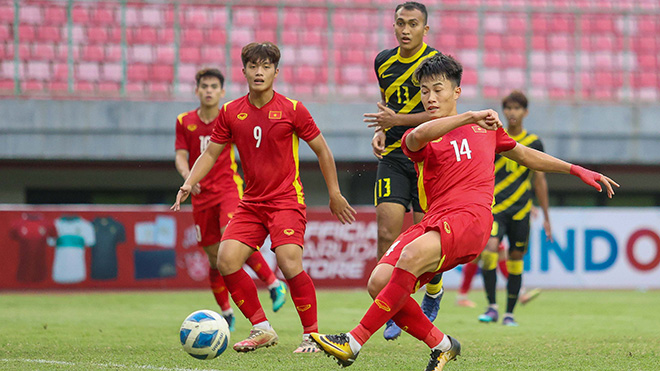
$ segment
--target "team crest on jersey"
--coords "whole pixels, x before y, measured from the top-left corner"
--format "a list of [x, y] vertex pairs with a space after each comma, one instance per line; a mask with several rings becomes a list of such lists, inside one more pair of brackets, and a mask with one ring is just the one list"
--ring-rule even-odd
[[187, 129], [190, 131], [195, 131], [197, 129], [197, 125], [195, 124], [189, 124], [191, 125], [187, 125]]
[[238, 119], [241, 120], [245, 120], [247, 118], [248, 114], [246, 113], [239, 113], [237, 116]]
[[277, 120], [282, 118], [282, 111], [269, 111], [268, 118], [272, 120]]
[[473, 125], [472, 128], [473, 129], [475, 133], [487, 133], [487, 131], [486, 129], [481, 127], [477, 125]]
[[294, 234], [296, 232], [292, 229], [286, 229], [282, 232], [288, 236], [290, 236]]
[[443, 223], [444, 229], [447, 234], [451, 234], [451, 229], [447, 221], [444, 221]]

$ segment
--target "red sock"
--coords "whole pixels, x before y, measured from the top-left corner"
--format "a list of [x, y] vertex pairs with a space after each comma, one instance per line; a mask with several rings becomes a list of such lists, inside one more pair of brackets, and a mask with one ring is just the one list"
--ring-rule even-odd
[[507, 260], [505, 259], [506, 260], [501, 260], [498, 262], [498, 266], [503, 276], [508, 279], [509, 275], [507, 265]]
[[478, 264], [473, 262], [469, 262], [463, 266], [463, 281], [460, 288], [459, 293], [462, 294], [466, 294], [470, 291], [472, 281], [478, 270]]
[[256, 286], [248, 274], [242, 269], [241, 269], [236, 272], [228, 275], [223, 276], [226, 285], [231, 294], [233, 301], [243, 314], [253, 325], [267, 320], [267, 319], [259, 301]]
[[218, 270], [213, 268], [209, 267], [209, 272], [210, 286], [216, 301], [222, 310], [225, 311], [231, 309], [229, 301], [229, 294], [223, 279], [221, 275]]
[[435, 347], [440, 343], [444, 336], [444, 334], [432, 324], [424, 314], [418, 303], [411, 297], [408, 297], [408, 299], [396, 315], [392, 317], [396, 324], [409, 334], [425, 343], [431, 348]]
[[270, 268], [260, 252], [256, 251], [247, 259], [246, 264], [251, 267], [260, 280], [261, 280], [269, 286], [277, 280], [276, 276]]
[[318, 332], [317, 307], [315, 288], [313, 282], [309, 276], [304, 270], [301, 273], [292, 278], [287, 280], [291, 294], [292, 300], [295, 306], [301, 321], [303, 328], [303, 334], [308, 334], [312, 332]]
[[403, 307], [413, 291], [414, 286], [417, 278], [411, 273], [399, 268], [395, 268], [388, 283], [374, 300], [374, 302], [367, 311], [357, 327], [353, 329], [350, 333], [360, 344], [364, 344], [368, 339]]

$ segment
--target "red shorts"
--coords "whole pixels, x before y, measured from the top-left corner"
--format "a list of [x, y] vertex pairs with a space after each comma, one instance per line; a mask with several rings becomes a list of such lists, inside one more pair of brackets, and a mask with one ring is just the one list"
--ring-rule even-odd
[[230, 239], [237, 240], [257, 250], [259, 250], [268, 235], [270, 235], [272, 249], [285, 244], [295, 244], [303, 247], [307, 220], [305, 209], [283, 209], [263, 204], [248, 203], [240, 202], [232, 220], [228, 225], [222, 237], [222, 241]]
[[438, 273], [450, 270], [458, 265], [467, 263], [475, 259], [483, 250], [489, 238], [493, 219], [491, 211], [482, 207], [466, 207], [439, 213], [427, 214], [420, 223], [412, 226], [399, 236], [379, 262], [396, 266], [403, 249], [415, 239], [430, 231], [438, 231], [441, 236], [441, 263], [437, 270], [422, 274], [418, 279], [416, 289], [427, 283]]
[[235, 197], [228, 197], [218, 204], [198, 211], [193, 207], [193, 217], [197, 234], [198, 245], [201, 247], [209, 246], [220, 242], [222, 236], [221, 229], [227, 225], [232, 217], [237, 207], [240, 200]]

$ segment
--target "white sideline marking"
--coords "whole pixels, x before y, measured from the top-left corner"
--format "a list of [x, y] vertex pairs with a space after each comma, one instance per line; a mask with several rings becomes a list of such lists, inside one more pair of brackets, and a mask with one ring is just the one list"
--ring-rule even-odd
[[126, 365], [111, 363], [78, 363], [62, 361], [39, 359], [10, 359], [2, 358], [0, 362], [18, 362], [29, 363], [50, 364], [72, 366], [91, 366], [99, 368], [113, 368], [136, 369], [154, 370], [171, 371], [218, 371], [214, 369], [205, 369], [173, 368], [161, 367], [145, 365]]

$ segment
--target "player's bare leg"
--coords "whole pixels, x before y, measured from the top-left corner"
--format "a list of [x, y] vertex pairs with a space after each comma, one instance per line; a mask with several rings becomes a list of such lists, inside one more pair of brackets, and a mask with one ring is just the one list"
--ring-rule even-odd
[[[382, 202], [376, 206], [376, 213], [378, 229], [377, 244], [377, 254], [379, 260], [386, 252], [401, 232], [403, 225], [406, 209], [403, 205], [391, 202]], [[383, 335], [386, 340], [395, 340], [401, 333], [401, 329], [391, 320], [387, 322]], [[415, 220], [417, 223], [419, 220]]]
[[314, 353], [321, 351], [310, 338], [310, 333], [318, 331], [317, 306], [315, 289], [312, 281], [308, 274], [303, 270], [302, 261], [303, 250], [301, 246], [294, 244], [286, 244], [274, 247], [278, 265], [288, 283], [292, 299], [301, 321], [303, 328], [303, 336], [301, 344], [294, 351], [294, 353]]
[[254, 251], [251, 247], [236, 240], [224, 240], [220, 245], [217, 264], [234, 301], [245, 317], [250, 321], [253, 326], [248, 337], [234, 345], [234, 350], [241, 352], [253, 351], [260, 348], [276, 345], [278, 341], [278, 336], [268, 321], [258, 298], [256, 286], [253, 280], [242, 268], [244, 263]]

